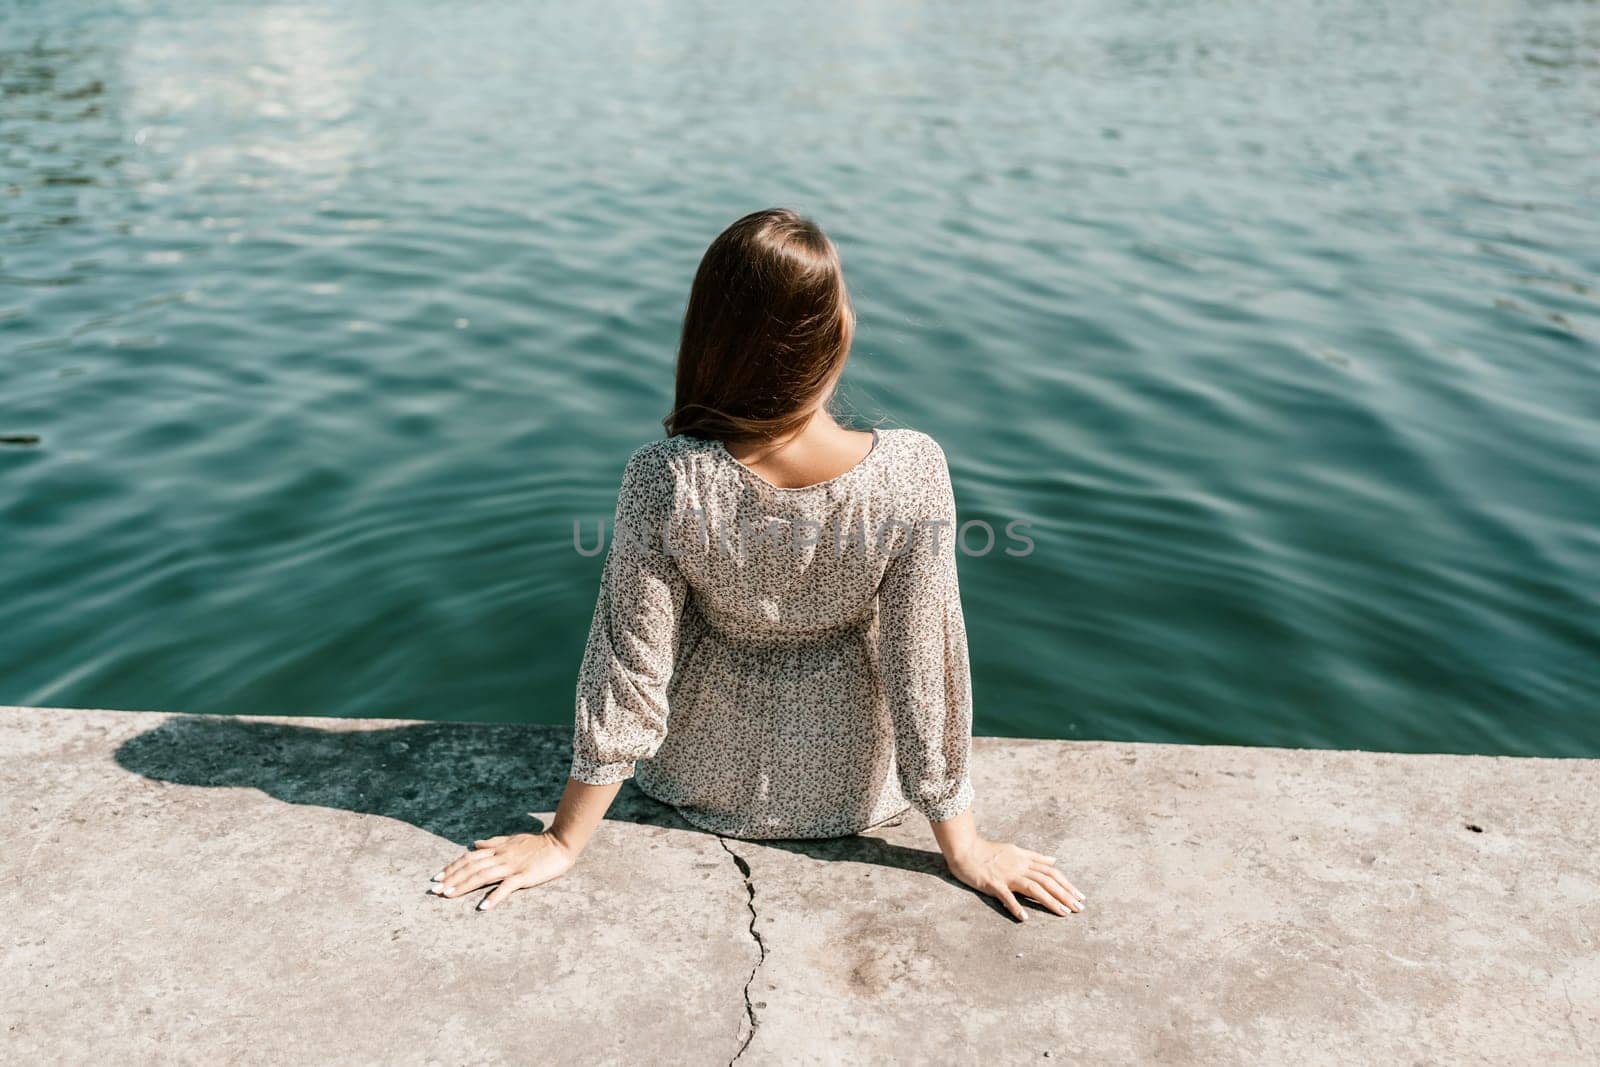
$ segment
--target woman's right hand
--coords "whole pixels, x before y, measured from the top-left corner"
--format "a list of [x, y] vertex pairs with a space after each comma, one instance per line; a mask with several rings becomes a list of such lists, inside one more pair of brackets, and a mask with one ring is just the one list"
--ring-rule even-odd
[[969, 887], [998, 899], [1018, 922], [1025, 921], [1027, 914], [1017, 898], [1019, 894], [1035, 901], [1053, 913], [1063, 916], [1083, 910], [1085, 898], [1056, 868], [1054, 858], [1010, 844], [977, 838], [947, 862], [952, 874]]
[[547, 832], [500, 836], [475, 842], [473, 848], [445, 867], [435, 878], [431, 892], [443, 897], [454, 898], [491, 884], [499, 883], [477, 906], [480, 911], [490, 910], [511, 893], [547, 882], [567, 872], [573, 865], [577, 855], [552, 834]]

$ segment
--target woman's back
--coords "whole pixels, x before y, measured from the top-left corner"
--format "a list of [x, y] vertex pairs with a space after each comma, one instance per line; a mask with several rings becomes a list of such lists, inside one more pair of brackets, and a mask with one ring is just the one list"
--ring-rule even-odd
[[949, 817], [971, 800], [966, 768], [971, 723], [967, 652], [954, 567], [954, 508], [945, 456], [933, 439], [913, 430], [876, 431], [874, 446], [854, 466], [823, 482], [793, 489], [775, 486], [741, 463], [719, 442], [679, 435], [641, 448], [630, 460], [619, 499], [616, 526], [581, 678], [574, 777], [596, 783], [631, 772], [637, 758], [639, 786], [711, 830], [747, 837], [812, 837], [854, 832], [915, 805], [935, 818]]
[[[892, 429], [876, 433], [874, 446], [853, 466], [830, 479], [795, 489], [776, 486], [735, 459], [720, 443], [675, 437], [659, 444], [671, 483], [674, 534], [670, 546], [703, 614], [730, 634], [751, 637], [816, 633], [862, 621], [870, 614], [887, 562], [904, 552], [919, 523], [931, 518], [927, 487], [944, 460], [932, 439], [910, 430]], [[954, 531], [940, 531], [947, 541]]]

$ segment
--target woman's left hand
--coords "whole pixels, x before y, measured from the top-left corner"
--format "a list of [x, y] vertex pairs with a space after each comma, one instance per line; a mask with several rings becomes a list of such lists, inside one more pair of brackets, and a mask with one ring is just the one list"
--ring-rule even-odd
[[525, 833], [476, 841], [473, 848], [448, 865], [435, 877], [430, 892], [446, 898], [454, 898], [494, 883], [500, 884], [477, 905], [480, 911], [490, 910], [511, 893], [550, 881], [571, 869], [577, 857], [550, 833], [534, 834]]

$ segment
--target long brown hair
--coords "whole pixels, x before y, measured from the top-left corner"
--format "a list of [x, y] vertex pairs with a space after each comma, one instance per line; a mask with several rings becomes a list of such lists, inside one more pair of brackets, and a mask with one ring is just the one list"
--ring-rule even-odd
[[663, 421], [669, 435], [683, 434], [720, 440], [779, 439], [799, 429], [841, 370], [850, 348], [855, 322], [836, 247], [816, 224], [787, 209], [771, 209], [750, 214], [733, 223], [712, 242], [701, 261], [691, 289], [678, 352], [674, 409]]

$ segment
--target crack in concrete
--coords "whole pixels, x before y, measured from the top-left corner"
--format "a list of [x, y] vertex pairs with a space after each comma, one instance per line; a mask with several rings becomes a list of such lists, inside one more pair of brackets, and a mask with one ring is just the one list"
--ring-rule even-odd
[[752, 1042], [759, 1024], [751, 996], [751, 986], [764, 963], [768, 952], [764, 939], [756, 926], [758, 915], [755, 904], [755, 891], [749, 863], [729, 846], [726, 838], [717, 835], [722, 848], [732, 857], [744, 880], [747, 895], [747, 906], [750, 912], [749, 931], [759, 951], [758, 958], [745, 983], [743, 991], [746, 1019], [748, 1030], [735, 1055], [730, 1062], [730, 1066], [742, 1056]]

